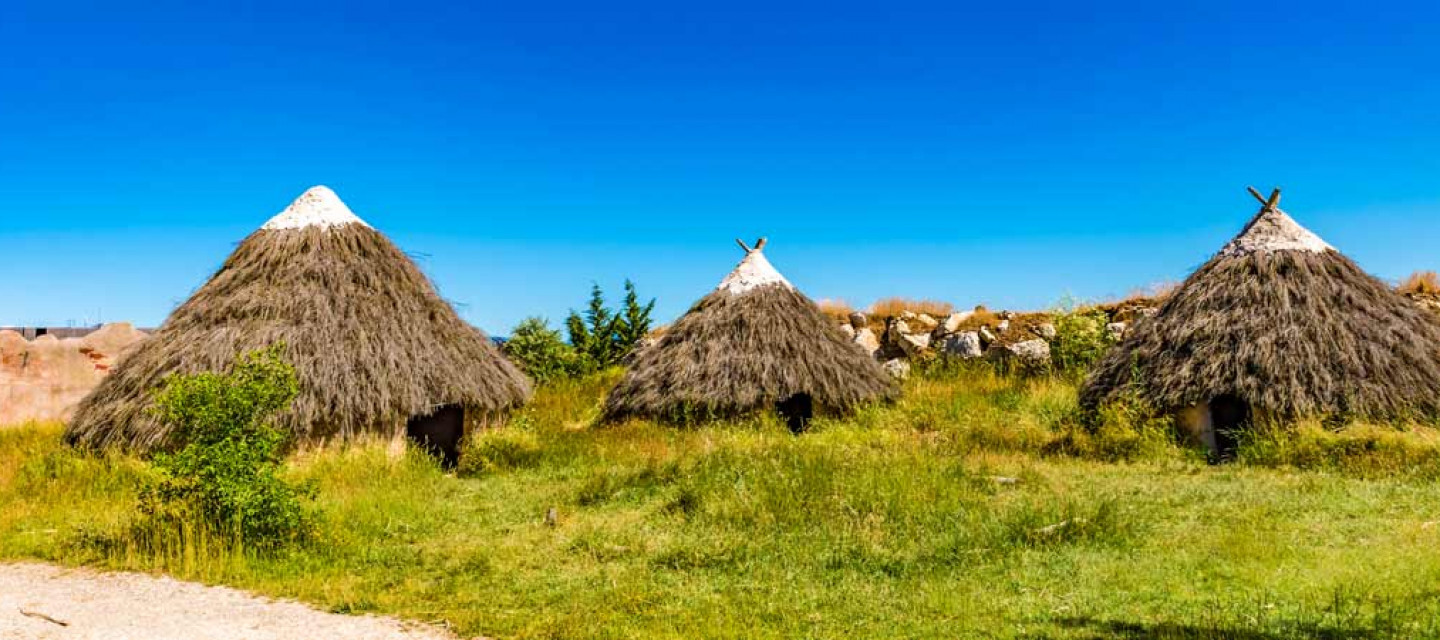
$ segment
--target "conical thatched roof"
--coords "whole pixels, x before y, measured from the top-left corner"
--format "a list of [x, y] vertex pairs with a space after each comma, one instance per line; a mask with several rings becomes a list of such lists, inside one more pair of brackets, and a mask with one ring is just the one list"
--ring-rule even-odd
[[1386, 418], [1428, 416], [1440, 413], [1440, 324], [1278, 209], [1278, 189], [1267, 200], [1251, 189], [1264, 206], [1241, 233], [1183, 283], [1151, 319], [1140, 321], [1089, 377], [1080, 397], [1083, 405], [1094, 407], [1129, 390], [1161, 409], [1182, 409], [1228, 394], [1278, 416], [1329, 415]]
[[368, 431], [392, 436], [410, 416], [428, 414], [436, 405], [461, 404], [482, 412], [502, 411], [522, 403], [529, 395], [529, 383], [480, 331], [460, 319], [411, 260], [381, 234], [354, 215], [332, 191], [322, 186], [310, 189], [285, 210], [245, 239], [206, 284], [174, 311], [159, 330], [130, 355], [82, 402], [66, 434], [71, 442], [87, 446], [120, 446], [144, 449], [164, 444], [167, 430], [147, 414], [151, 394], [168, 374], [223, 370], [240, 353], [282, 342], [300, 380], [300, 394], [280, 423], [305, 440], [351, 436]]
[[659, 337], [658, 341], [639, 352], [629, 371], [609, 395], [603, 409], [607, 420], [638, 416], [677, 420], [685, 418], [731, 416], [773, 408], [776, 403], [799, 394], [809, 394], [817, 412], [842, 413], [865, 401], [893, 396], [895, 384], [876, 362], [844, 337], [811, 301], [781, 276], [764, 256], [762, 238], [753, 250], [741, 243], [747, 254], [734, 271]]

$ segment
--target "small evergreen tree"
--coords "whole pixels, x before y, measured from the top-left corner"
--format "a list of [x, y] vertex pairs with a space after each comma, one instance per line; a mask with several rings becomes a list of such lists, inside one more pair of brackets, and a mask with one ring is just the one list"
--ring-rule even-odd
[[626, 295], [624, 310], [618, 314], [606, 306], [603, 291], [597, 283], [593, 285], [590, 299], [585, 314], [572, 311], [566, 322], [570, 343], [576, 352], [596, 368], [605, 368], [619, 364], [650, 330], [654, 299], [642, 305], [632, 282], [627, 280], [625, 284]]
[[650, 313], [655, 310], [655, 299], [651, 298], [649, 302], [640, 305], [640, 296], [635, 291], [635, 284], [627, 279], [625, 283], [625, 309], [621, 314], [615, 328], [615, 342], [621, 353], [622, 358], [634, 350], [636, 345], [650, 333]]
[[586, 310], [583, 315], [572, 310], [566, 322], [571, 344], [577, 352], [588, 358], [597, 366], [602, 368], [609, 366], [615, 362], [613, 337], [616, 326], [616, 316], [605, 304], [603, 292], [598, 284], [592, 284], [591, 296]]

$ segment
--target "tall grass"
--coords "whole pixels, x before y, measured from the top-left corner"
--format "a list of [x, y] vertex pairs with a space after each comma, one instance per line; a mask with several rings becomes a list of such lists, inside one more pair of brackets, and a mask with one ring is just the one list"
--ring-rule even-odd
[[301, 451], [286, 464], [285, 478], [316, 486], [320, 541], [279, 554], [257, 554], [209, 532], [178, 530], [153, 538], [130, 535], [131, 509], [149, 468], [134, 457], [80, 455], [62, 446], [58, 424], [0, 431], [0, 558], [31, 558], [169, 573], [298, 599], [338, 612], [379, 612], [424, 621], [444, 620], [463, 636], [531, 638], [686, 637], [1181, 637], [1185, 638], [1426, 637], [1440, 634], [1440, 605], [1431, 595], [1440, 575], [1435, 505], [1440, 503], [1436, 441], [1431, 431], [1354, 425], [1334, 432], [1303, 424], [1297, 435], [1271, 432], [1242, 444], [1239, 464], [1214, 467], [1175, 440], [1163, 418], [1137, 407], [1111, 407], [1093, 429], [1077, 420], [1075, 384], [1062, 378], [1012, 378], [975, 364], [941, 362], [913, 375], [901, 399], [843, 419], [821, 418], [799, 438], [771, 416], [679, 429], [640, 420], [596, 428], [596, 408], [617, 372], [547, 386], [505, 427], [469, 437], [458, 474], [447, 475], [421, 455], [393, 456], [381, 441]]

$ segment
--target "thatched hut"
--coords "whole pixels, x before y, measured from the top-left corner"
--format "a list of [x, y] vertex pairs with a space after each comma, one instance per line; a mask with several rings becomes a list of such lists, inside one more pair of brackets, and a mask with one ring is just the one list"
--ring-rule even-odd
[[1219, 453], [1233, 446], [1227, 436], [1256, 418], [1341, 417], [1404, 419], [1440, 415], [1440, 324], [1278, 209], [1279, 189], [1267, 199], [1250, 189], [1263, 206], [1242, 232], [1192, 275], [1166, 300], [1153, 318], [1141, 321], [1088, 378], [1081, 393], [1082, 404], [1092, 408], [1129, 393], [1160, 409], [1177, 412], [1185, 429]]
[[628, 372], [611, 392], [604, 405], [604, 418], [611, 420], [642, 416], [672, 421], [734, 416], [777, 409], [796, 431], [815, 413], [843, 413], [866, 401], [892, 397], [897, 388], [878, 363], [845, 338], [817, 306], [776, 271], [762, 252], [766, 240], [762, 238], [753, 249], [737, 240], [747, 254], [737, 267], [657, 339], [637, 354]]
[[425, 420], [431, 415], [453, 423], [454, 407], [470, 411], [473, 419], [494, 416], [526, 400], [530, 386], [522, 373], [502, 356], [486, 335], [461, 319], [415, 264], [383, 235], [354, 215], [330, 189], [317, 185], [245, 239], [206, 284], [178, 307], [148, 341], [118, 363], [112, 373], [82, 402], [66, 433], [70, 443], [90, 447], [118, 446], [143, 450], [167, 444], [167, 429], [146, 412], [151, 396], [167, 375], [224, 369], [238, 354], [282, 342], [300, 380], [300, 395], [278, 422], [305, 442], [373, 433], [393, 437], [409, 429], [414, 436], [436, 428]]

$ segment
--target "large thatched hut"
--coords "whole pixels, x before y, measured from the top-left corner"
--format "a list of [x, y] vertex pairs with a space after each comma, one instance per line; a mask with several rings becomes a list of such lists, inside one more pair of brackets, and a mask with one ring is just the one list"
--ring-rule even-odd
[[176, 309], [150, 339], [118, 363], [114, 370], [81, 404], [66, 433], [70, 443], [91, 447], [118, 446], [143, 450], [167, 443], [167, 429], [146, 412], [152, 394], [168, 374], [224, 369], [240, 353], [282, 342], [300, 381], [300, 395], [278, 422], [305, 442], [370, 433], [395, 437], [409, 428], [412, 434], [442, 440], [460, 435], [433, 433], [436, 428], [454, 429], [457, 413], [469, 410], [472, 419], [496, 415], [524, 402], [530, 392], [527, 380], [480, 331], [462, 320], [411, 260], [390, 241], [351, 212], [330, 189], [318, 185], [245, 239], [206, 284]]
[[845, 338], [817, 306], [776, 271], [763, 254], [764, 238], [753, 249], [738, 240], [746, 255], [736, 268], [656, 340], [637, 354], [628, 372], [610, 393], [603, 408], [606, 420], [643, 416], [673, 421], [734, 416], [775, 409], [797, 430], [815, 413], [843, 413], [864, 402], [894, 396], [895, 383], [874, 360]]
[[1175, 411], [1186, 430], [1220, 453], [1234, 445], [1228, 435], [1256, 418], [1351, 417], [1389, 419], [1433, 416], [1440, 412], [1440, 324], [1278, 209], [1279, 189], [1266, 198], [1251, 190], [1263, 206], [1242, 232], [1188, 278], [1150, 319], [1141, 321], [1088, 378], [1081, 393], [1082, 404], [1091, 407], [1130, 393], [1161, 409]]

